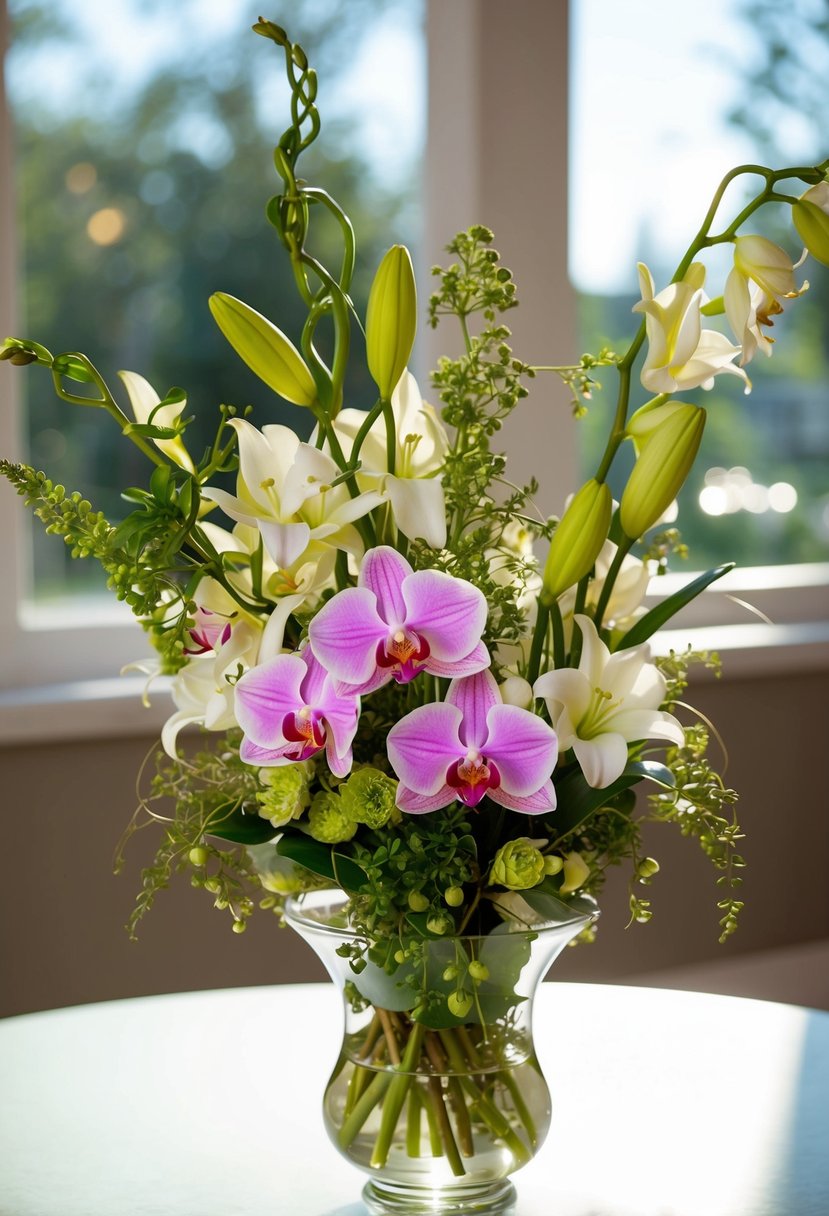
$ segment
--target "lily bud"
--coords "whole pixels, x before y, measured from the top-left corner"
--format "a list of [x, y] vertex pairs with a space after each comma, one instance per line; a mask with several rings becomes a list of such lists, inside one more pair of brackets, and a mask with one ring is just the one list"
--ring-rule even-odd
[[806, 248], [810, 254], [825, 265], [829, 265], [829, 182], [824, 181], [810, 188], [792, 205], [792, 216], [795, 227]]
[[382, 398], [389, 400], [407, 366], [413, 346], [416, 332], [416, 288], [411, 258], [405, 246], [395, 244], [383, 257], [371, 287], [366, 315], [366, 339], [368, 367]]
[[644, 445], [622, 495], [620, 506], [620, 522], [625, 535], [632, 539], [638, 538], [659, 520], [682, 486], [693, 464], [699, 447], [706, 418], [705, 410], [690, 403], [673, 412], [656, 427]]
[[668, 418], [685, 407], [687, 403], [671, 400], [657, 405], [647, 404], [635, 411], [628, 421], [625, 434], [632, 440], [637, 456], [655, 430]]
[[607, 537], [612, 513], [612, 494], [607, 484], [590, 479], [574, 496], [553, 535], [544, 572], [543, 593], [551, 599], [556, 599], [590, 571]]
[[311, 406], [317, 399], [317, 390], [312, 376], [300, 353], [287, 337], [270, 321], [245, 303], [225, 293], [216, 292], [209, 299], [210, 310], [218, 326], [238, 355], [265, 384], [284, 399], [301, 406]]

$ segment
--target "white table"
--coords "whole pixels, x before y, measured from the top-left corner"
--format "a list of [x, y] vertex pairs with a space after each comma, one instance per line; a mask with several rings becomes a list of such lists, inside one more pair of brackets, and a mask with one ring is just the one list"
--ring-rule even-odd
[[[322, 1132], [319, 1108], [323, 1087], [339, 1046], [339, 996], [328, 985], [300, 985], [210, 992], [121, 1001], [9, 1019], [0, 1023], [0, 1216], [362, 1216], [362, 1175], [341, 1159]], [[542, 987], [536, 1019], [539, 1053], [554, 1095], [553, 1127], [539, 1158], [515, 1176], [519, 1197], [516, 1216], [827, 1216], [829, 1212], [829, 1014], [762, 1002], [668, 991], [550, 983]]]

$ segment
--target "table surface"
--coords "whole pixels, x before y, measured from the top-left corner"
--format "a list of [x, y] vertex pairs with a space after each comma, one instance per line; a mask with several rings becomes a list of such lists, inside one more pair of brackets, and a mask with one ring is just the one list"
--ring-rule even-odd
[[[363, 1216], [362, 1175], [340, 1158], [323, 1133], [320, 1112], [321, 1093], [339, 1047], [340, 998], [331, 985], [287, 985], [126, 1000], [12, 1018], [0, 1023], [0, 1216]], [[554, 983], [542, 985], [535, 1021], [539, 1055], [553, 1093], [553, 1125], [543, 1150], [515, 1179], [519, 1197], [515, 1216], [827, 1216], [829, 1212], [829, 1014], [764, 1002], [670, 991]]]

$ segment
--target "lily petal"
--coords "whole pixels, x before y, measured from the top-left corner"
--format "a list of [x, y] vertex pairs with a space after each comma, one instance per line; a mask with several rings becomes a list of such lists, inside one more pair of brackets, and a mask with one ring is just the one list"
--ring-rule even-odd
[[605, 788], [614, 782], [622, 773], [627, 763], [628, 749], [626, 740], [619, 734], [608, 732], [595, 737], [588, 741], [574, 738], [572, 746], [583, 772], [586, 782], [593, 788]]
[[311, 530], [305, 522], [289, 523], [281, 523], [269, 520], [258, 519], [258, 524], [265, 548], [273, 561], [279, 569], [287, 569], [299, 559], [309, 544], [311, 537]]
[[442, 549], [447, 542], [445, 498], [442, 483], [436, 478], [405, 478], [389, 475], [383, 481], [398, 528], [409, 539], [423, 538], [433, 549]]

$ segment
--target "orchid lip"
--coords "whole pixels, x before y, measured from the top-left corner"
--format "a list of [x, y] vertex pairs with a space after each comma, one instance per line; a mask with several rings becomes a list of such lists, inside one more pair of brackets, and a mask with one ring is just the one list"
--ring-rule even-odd
[[501, 777], [497, 766], [485, 757], [474, 753], [468, 753], [466, 757], [451, 764], [446, 772], [446, 784], [456, 791], [456, 796], [466, 805], [472, 807], [477, 806], [490, 789], [498, 789], [501, 784]]
[[398, 629], [394, 634], [378, 643], [375, 656], [377, 665], [382, 668], [397, 668], [392, 673], [394, 679], [399, 683], [408, 683], [419, 674], [430, 654], [430, 648], [426, 639], [411, 631]]
[[325, 729], [319, 714], [308, 707], [304, 707], [295, 713], [287, 713], [283, 719], [282, 732], [287, 741], [300, 744], [300, 747], [286, 751], [285, 755], [291, 760], [305, 760], [316, 754], [325, 746], [326, 738]]

